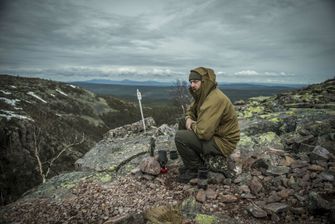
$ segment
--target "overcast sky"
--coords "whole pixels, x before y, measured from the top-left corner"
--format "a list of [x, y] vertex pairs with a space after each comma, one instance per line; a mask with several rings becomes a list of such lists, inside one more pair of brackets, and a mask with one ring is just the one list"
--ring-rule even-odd
[[259, 82], [282, 83], [302, 83], [307, 84], [321, 82], [335, 76], [335, 0], [329, 0], [161, 0], [96, 0], [0, 0], [0, 73], [38, 77], [61, 81], [89, 80], [97, 78], [117, 80], [127, 79], [142, 80], [174, 81], [178, 79], [186, 79], [190, 69], [200, 66], [214, 68], [219, 82]]

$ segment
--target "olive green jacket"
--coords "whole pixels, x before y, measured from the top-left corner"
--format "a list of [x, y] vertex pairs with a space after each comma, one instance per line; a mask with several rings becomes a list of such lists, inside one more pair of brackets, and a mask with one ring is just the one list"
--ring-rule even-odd
[[200, 140], [209, 140], [213, 138], [216, 144], [224, 155], [227, 156], [233, 152], [240, 138], [240, 130], [236, 113], [233, 105], [227, 96], [217, 88], [216, 77], [214, 70], [202, 67], [200, 67], [192, 70], [202, 75], [202, 81], [200, 89], [194, 93], [190, 88], [190, 92], [193, 96], [194, 100], [186, 113], [186, 119], [190, 118], [196, 122], [192, 124], [192, 129]]

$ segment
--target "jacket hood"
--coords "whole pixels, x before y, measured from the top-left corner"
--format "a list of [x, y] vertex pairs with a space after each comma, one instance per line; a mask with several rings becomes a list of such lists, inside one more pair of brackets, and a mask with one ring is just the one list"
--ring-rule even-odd
[[191, 72], [195, 72], [201, 75], [203, 81], [208, 80], [206, 81], [211, 82], [215, 84], [216, 84], [216, 76], [214, 72], [215, 71], [209, 68], [201, 67], [197, 67], [199, 68], [192, 69]]
[[201, 67], [197, 67], [199, 68], [192, 69], [191, 72], [195, 72], [201, 75], [202, 77], [202, 81], [200, 89], [198, 91], [194, 92], [190, 89], [190, 92], [194, 99], [195, 99], [196, 109], [198, 112], [200, 108], [200, 107], [209, 93], [214, 89], [216, 88], [217, 84], [216, 80], [216, 76], [213, 70], [209, 68]]

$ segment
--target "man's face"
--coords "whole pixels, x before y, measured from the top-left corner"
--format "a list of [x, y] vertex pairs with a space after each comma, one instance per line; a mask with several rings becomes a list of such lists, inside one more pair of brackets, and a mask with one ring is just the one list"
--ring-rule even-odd
[[201, 85], [201, 80], [190, 80], [190, 84], [192, 91], [195, 91], [200, 89]]

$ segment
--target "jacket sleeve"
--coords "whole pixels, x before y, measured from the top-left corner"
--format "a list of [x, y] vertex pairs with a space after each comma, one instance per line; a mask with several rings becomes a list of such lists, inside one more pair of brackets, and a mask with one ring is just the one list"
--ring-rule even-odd
[[199, 138], [199, 139], [206, 140], [210, 140], [213, 136], [220, 122], [222, 114], [223, 114], [225, 106], [225, 102], [221, 100], [220, 101], [216, 100], [212, 101], [205, 101], [201, 107], [199, 113], [197, 121], [192, 125], [192, 129]]

